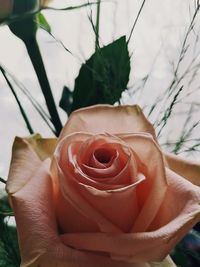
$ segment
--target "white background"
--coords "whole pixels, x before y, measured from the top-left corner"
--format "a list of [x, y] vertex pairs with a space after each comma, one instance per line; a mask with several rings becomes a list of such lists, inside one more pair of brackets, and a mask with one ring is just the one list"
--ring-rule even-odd
[[[151, 71], [151, 78], [146, 86], [146, 93], [138, 98], [132, 98], [124, 96], [124, 103], [133, 103], [137, 102], [144, 107], [146, 103], [153, 102], [154, 96], [164, 90], [171, 77], [172, 73], [170, 62], [176, 59], [177, 55], [180, 50], [181, 43], [187, 27], [191, 19], [193, 1], [185, 0], [147, 0], [130, 43], [129, 46], [130, 53], [133, 53], [132, 58], [132, 68], [130, 77], [129, 88]], [[64, 84], [73, 90], [74, 80], [77, 75], [82, 62], [84, 62], [94, 51], [94, 34], [91, 25], [88, 20], [89, 8], [85, 8], [80, 10], [64, 12], [47, 11], [43, 12], [52, 28], [52, 32], [55, 37], [63, 42], [67, 48], [73, 52], [75, 56], [70, 55], [44, 31], [40, 30], [37, 37], [50, 81], [56, 101], [58, 104]], [[16, 76], [15, 77], [25, 85], [36, 99], [44, 106], [44, 101], [35, 75], [23, 43], [12, 34], [7, 26], [2, 26], [0, 29], [0, 63]], [[0, 176], [6, 178], [9, 164], [11, 148], [14, 136], [26, 136], [28, 133], [15, 101], [1, 74], [0, 76]], [[106, 44], [123, 35], [129, 36], [130, 31], [142, 1], [136, 0], [118, 0], [113, 1], [106, 1], [102, 4], [100, 22], [100, 35], [101, 45]], [[40, 132], [43, 136], [51, 136], [51, 133], [30, 104], [26, 97], [19, 93], [20, 98], [31, 120], [33, 127], [36, 132]], [[76, 5], [87, 1], [74, 1], [55, 0], [55, 5], [64, 6]], [[63, 123], [67, 120], [66, 114], [60, 109], [59, 110]], [[194, 95], [194, 100], [200, 102], [199, 90]], [[93, 5], [92, 10], [95, 16], [96, 9]], [[173, 130], [177, 125], [173, 124]], [[151, 94], [152, 98], [148, 98]]]

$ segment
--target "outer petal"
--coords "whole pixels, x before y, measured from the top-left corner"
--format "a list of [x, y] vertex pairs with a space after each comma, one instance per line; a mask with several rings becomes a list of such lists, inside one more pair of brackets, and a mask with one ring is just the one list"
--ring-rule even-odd
[[17, 226], [19, 241], [20, 248], [22, 260], [22, 266], [28, 266], [37, 261], [40, 255], [44, 254], [46, 251], [46, 247], [50, 245], [50, 243], [55, 241], [54, 231], [56, 234], [56, 226], [54, 218], [53, 209], [53, 205], [52, 201], [53, 197], [52, 192], [52, 184], [51, 179], [47, 172], [49, 165], [49, 161], [41, 163], [37, 171], [34, 172], [27, 183], [20, 189], [14, 194], [10, 195], [15, 215]]
[[38, 167], [42, 160], [52, 156], [57, 140], [54, 138], [44, 139], [38, 134], [25, 138], [16, 137], [13, 144], [12, 153], [12, 157], [10, 167], [7, 184], [6, 188], [9, 194], [13, 194], [23, 187], [29, 180], [31, 176], [35, 171]]
[[29, 180], [31, 176], [35, 171], [35, 170], [41, 162], [41, 161], [37, 155], [26, 140], [18, 137], [16, 137], [13, 145], [12, 156], [10, 167], [6, 189], [9, 194], [12, 194], [16, 192], [22, 188]]
[[139, 172], [143, 173], [147, 179], [142, 183], [137, 186], [137, 198], [139, 201], [141, 208], [140, 212], [133, 225], [132, 232], [141, 232], [146, 231], [151, 223], [154, 219], [164, 199], [167, 188], [167, 182], [162, 153], [159, 148], [157, 144], [154, 140], [150, 134], [144, 133], [139, 133], [141, 134], [121, 135], [120, 134], [120, 138], [128, 144], [130, 148], [134, 151], [138, 160], [138, 168]]
[[41, 160], [45, 160], [47, 158], [52, 156], [56, 146], [57, 142], [57, 138], [42, 138], [40, 134], [36, 134], [29, 137], [23, 139], [28, 142], [28, 143], [31, 147], [36, 153]]
[[[160, 209], [157, 219], [164, 220], [160, 221], [161, 227], [151, 231], [149, 227], [148, 232], [120, 234], [118, 233], [114, 234], [100, 233], [66, 234], [62, 236], [62, 239], [65, 244], [80, 249], [109, 253], [113, 259], [136, 262], [146, 261], [147, 262], [162, 261], [170, 251], [200, 218], [200, 189], [171, 171], [167, 169], [167, 177], [169, 181], [168, 191], [170, 192], [166, 196]], [[165, 219], [165, 224], [163, 224]]]
[[165, 154], [165, 157], [170, 169], [182, 176], [194, 184], [200, 186], [200, 163], [191, 160], [187, 160], [172, 154]]
[[80, 109], [72, 113], [67, 123], [64, 127], [60, 135], [60, 139], [69, 134], [82, 131], [92, 133], [98, 134], [106, 132], [112, 134], [124, 133], [141, 132], [146, 132], [150, 133], [155, 136], [154, 130], [152, 126], [145, 117], [138, 105], [132, 106], [122, 106], [100, 105], [94, 106]]

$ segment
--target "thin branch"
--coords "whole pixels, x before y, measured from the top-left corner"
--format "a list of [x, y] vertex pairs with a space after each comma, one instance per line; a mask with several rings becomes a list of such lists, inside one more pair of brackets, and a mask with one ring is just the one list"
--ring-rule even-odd
[[101, 0], [98, 0], [97, 5], [97, 10], [96, 21], [96, 25], [95, 30], [96, 28], [95, 34], [96, 32], [95, 36], [96, 34], [95, 49], [97, 51], [99, 47], [99, 33], [100, 17], [100, 12], [101, 4]]
[[4, 68], [4, 72], [5, 71], [7, 75], [9, 75], [12, 80], [16, 85], [29, 100], [33, 106], [39, 114], [50, 129], [51, 130], [54, 135], [55, 133], [55, 131], [52, 124], [50, 117], [43, 108], [31, 94], [25, 86], [14, 77], [14, 75], [10, 73], [7, 69]]
[[71, 6], [63, 8], [57, 8], [46, 6], [48, 7], [44, 7], [41, 9], [45, 10], [60, 11], [68, 11], [77, 9], [93, 5], [97, 5], [99, 3], [97, 2], [93, 2], [89, 3], [83, 4], [76, 6]]
[[6, 184], [6, 180], [4, 180], [4, 179], [0, 177], [0, 182], [4, 183], [5, 184]]
[[127, 42], [128, 44], [132, 36], [136, 25], [142, 11], [145, 3], [146, 1], [147, 0], [143, 0], [142, 4], [139, 10], [133, 25]]

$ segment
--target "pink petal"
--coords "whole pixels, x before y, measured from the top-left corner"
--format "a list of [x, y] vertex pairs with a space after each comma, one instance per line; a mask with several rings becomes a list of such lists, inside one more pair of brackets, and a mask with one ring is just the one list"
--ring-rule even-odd
[[137, 106], [121, 106], [99, 105], [94, 106], [80, 109], [72, 113], [67, 123], [64, 127], [61, 133], [60, 138], [61, 139], [65, 136], [72, 133], [82, 131], [95, 134], [105, 133], [115, 134], [122, 133], [144, 132], [148, 132], [155, 136], [154, 130], [152, 126], [145, 117], [141, 109]]
[[[52, 182], [48, 172], [49, 165], [49, 161], [42, 163], [38, 170], [20, 190], [11, 196], [14, 210], [16, 217], [17, 226], [22, 260], [21, 267], [56, 267], [54, 266], [61, 267], [99, 267], [103, 266], [108, 267], [137, 267], [139, 266], [119, 261], [114, 261], [107, 256], [78, 251], [64, 245], [60, 240], [54, 213]], [[146, 264], [140, 264], [140, 267], [146, 267]]]
[[[81, 188], [81, 184], [79, 184], [75, 181], [73, 176], [69, 173], [66, 180], [65, 177], [56, 159], [54, 160], [57, 165], [58, 176], [57, 178], [60, 182], [63, 198], [60, 197], [61, 192], [57, 195], [59, 195], [57, 206], [58, 215], [60, 224], [62, 224], [62, 229], [65, 231], [70, 231], [69, 224], [73, 223], [75, 227], [76, 225], [87, 229], [87, 219], [85, 225], [80, 225], [79, 220], [81, 220], [83, 215], [83, 217], [89, 218], [89, 222], [93, 222], [98, 225], [102, 232], [121, 232], [121, 230], [116, 226], [108, 219], [106, 218], [84, 198], [79, 190]], [[76, 211], [73, 218], [71, 215], [69, 212], [68, 207], [73, 207], [69, 210], [72, 210]], [[70, 214], [71, 218], [66, 219]], [[55, 178], [56, 173], [52, 174]]]
[[16, 192], [22, 188], [30, 179], [35, 170], [41, 162], [41, 161], [38, 156], [32, 148], [30, 144], [24, 139], [17, 137], [16, 137], [13, 145], [11, 162], [6, 189], [9, 194], [12, 194]]
[[172, 170], [188, 180], [194, 184], [200, 186], [200, 164], [199, 162], [181, 158], [181, 157], [171, 154], [165, 154], [165, 157], [170, 168]]
[[160, 226], [152, 231], [150, 229], [146, 232], [121, 234], [117, 233], [112, 234], [106, 233], [83, 233], [78, 234], [74, 233], [61, 235], [64, 243], [78, 249], [110, 253], [111, 257], [121, 259], [128, 261], [138, 262], [145, 261], [149, 262], [156, 261], [162, 261], [170, 251], [200, 218], [200, 207], [199, 203], [200, 199], [200, 190], [189, 182], [181, 178], [181, 177], [167, 169], [167, 178], [169, 181], [168, 191], [159, 211], [156, 219], [159, 219]]
[[[94, 224], [92, 227], [92, 221], [102, 229], [107, 232], [124, 231], [126, 232], [130, 230], [138, 213], [138, 205], [136, 195], [136, 185], [141, 182], [145, 178], [136, 177], [130, 178], [130, 167], [132, 170], [131, 164], [136, 165], [136, 161], [129, 161], [122, 171], [120, 171], [118, 175], [110, 178], [111, 182], [106, 190], [101, 187], [100, 190], [89, 185], [88, 182], [89, 179], [100, 183], [100, 179], [105, 183], [109, 178], [98, 178], [90, 176], [88, 180], [86, 176], [83, 172], [76, 161], [76, 151], [79, 150], [75, 147], [73, 152], [73, 142], [71, 145], [72, 134], [70, 137], [66, 137], [61, 140], [55, 153], [55, 159], [58, 171], [57, 178], [60, 182], [60, 190], [63, 192], [59, 194], [57, 208], [58, 219], [61, 227], [64, 232], [80, 231], [80, 229], [86, 229], [82, 231], [88, 231], [90, 225], [94, 230]], [[108, 144], [107, 146], [115, 147], [119, 152], [120, 157], [125, 157], [120, 148], [120, 143], [113, 143], [117, 141], [121, 143], [121, 141], [111, 136], [105, 136], [101, 135], [92, 137], [85, 141], [83, 145], [86, 150], [92, 147], [95, 151], [96, 147], [92, 144], [92, 139], [96, 145], [103, 145], [100, 143], [96, 144], [95, 140], [104, 140]], [[83, 151], [81, 155], [84, 154], [86, 155], [80, 160], [84, 161], [91, 153]], [[84, 216], [91, 220], [84, 223], [83, 215]], [[76, 140], [75, 145], [79, 143], [78, 134], [76, 134]], [[116, 190], [116, 182], [120, 182], [120, 187]], [[107, 169], [98, 169], [104, 173]], [[63, 220], [63, 217], [67, 218], [70, 215], [70, 219]], [[72, 206], [77, 211], [73, 212]], [[83, 138], [80, 132], [80, 140]], [[119, 161], [122, 162], [126, 160], [122, 159]], [[84, 144], [86, 143], [90, 144], [89, 146]], [[56, 177], [54, 173], [52, 177]], [[63, 197], [59, 196], [63, 193]], [[82, 223], [77, 223], [81, 220]]]
[[140, 212], [133, 225], [132, 232], [141, 232], [145, 231], [153, 220], [156, 215], [159, 208], [165, 197], [165, 193], [167, 188], [167, 181], [164, 166], [164, 162], [162, 154], [158, 146], [151, 135], [142, 133], [141, 134], [123, 135], [119, 135], [132, 149], [135, 153], [138, 160], [138, 171], [144, 174], [147, 179], [142, 183], [137, 186], [137, 197], [140, 204], [139, 205], [141, 208]]
[[57, 228], [54, 216], [52, 200], [53, 202], [52, 182], [50, 177], [48, 173], [49, 161], [45, 161], [47, 162], [42, 163], [37, 171], [33, 173], [26, 185], [15, 193], [11, 195], [12, 202], [16, 220], [19, 239], [19, 242], [22, 260], [22, 266], [30, 263], [36, 261], [41, 255], [45, 253], [48, 247], [56, 240], [57, 236]]

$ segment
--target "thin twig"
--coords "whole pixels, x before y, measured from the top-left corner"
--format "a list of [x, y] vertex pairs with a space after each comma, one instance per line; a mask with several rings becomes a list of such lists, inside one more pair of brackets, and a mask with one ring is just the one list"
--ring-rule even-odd
[[99, 3], [97, 2], [92, 2], [84, 4], [83, 4], [76, 6], [72, 6], [61, 8], [57, 8], [46, 6], [48, 7], [46, 7], [41, 8], [45, 10], [60, 11], [68, 11], [77, 9], [93, 5], [97, 5]]
[[143, 1], [137, 15], [131, 30], [127, 43], [129, 43], [130, 40], [132, 36], [136, 25], [142, 11], [145, 3], [146, 1], [147, 0], [143, 0]]
[[42, 118], [47, 125], [51, 130], [53, 133], [54, 135], [55, 133], [55, 131], [52, 124], [50, 117], [43, 108], [38, 102], [31, 94], [25, 86], [14, 77], [14, 75], [10, 73], [7, 69], [4, 68], [4, 71], [9, 75], [12, 80], [16, 85], [23, 93], [29, 100], [33, 106]]
[[6, 180], [4, 180], [4, 179], [0, 177], [0, 182], [4, 183], [5, 184], [6, 184]]
[[96, 28], [95, 26], [96, 32], [95, 30], [96, 36], [95, 47], [95, 51], [97, 51], [99, 47], [99, 34], [100, 18], [100, 12], [101, 4], [101, 0], [98, 0], [97, 4], [97, 8], [96, 21]]

